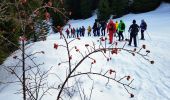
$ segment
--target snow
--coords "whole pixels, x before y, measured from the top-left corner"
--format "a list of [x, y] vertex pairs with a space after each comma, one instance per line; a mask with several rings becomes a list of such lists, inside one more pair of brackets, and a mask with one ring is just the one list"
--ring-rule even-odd
[[[94, 80], [94, 88], [92, 98], [91, 100], [104, 100], [102, 99], [111, 100], [115, 99], [118, 100], [170, 100], [170, 64], [169, 66], [170, 59], [170, 55], [169, 51], [170, 47], [170, 43], [169, 39], [170, 35], [170, 30], [169, 26], [170, 20], [170, 4], [164, 3], [154, 11], [149, 12], [140, 14], [129, 14], [124, 16], [120, 18], [114, 19], [114, 21], [118, 21], [122, 19], [126, 24], [125, 38], [128, 38], [128, 28], [132, 22], [133, 19], [136, 19], [138, 24], [140, 24], [141, 19], [145, 19], [148, 25], [148, 33], [151, 37], [151, 40], [145, 32], [145, 41], [139, 40], [139, 46], [140, 48], [144, 43], [151, 52], [150, 56], [149, 54], [150, 59], [155, 61], [155, 64], [152, 65], [140, 56], [136, 56], [134, 57], [130, 54], [122, 50], [119, 55], [114, 55], [111, 61], [107, 63], [107, 59], [103, 57], [101, 53], [94, 54], [90, 56], [97, 60], [95, 65], [94, 65], [92, 70], [96, 72], [100, 72], [102, 68], [104, 72], [104, 70], [112, 69], [116, 70], [117, 74], [117, 78], [119, 78], [126, 75], [130, 75], [134, 80], [131, 86], [135, 88], [135, 90], [128, 89], [130, 92], [134, 94], [135, 98], [130, 98], [129, 95], [123, 87], [115, 82], [110, 82], [106, 87], [105, 84], [107, 80], [103, 78], [95, 76], [91, 76]], [[60, 66], [57, 64], [67, 59], [67, 55], [65, 48], [59, 47], [57, 50], [53, 48], [54, 43], [58, 43], [60, 45], [65, 45], [64, 40], [59, 39], [59, 34], [52, 34], [48, 36], [46, 41], [42, 41], [27, 45], [28, 46], [33, 45], [25, 51], [29, 54], [41, 51], [45, 51], [45, 54], [37, 54], [35, 61], [38, 65], [39, 64], [44, 62], [46, 64], [42, 65], [42, 70], [47, 70], [53, 66], [53, 68], [49, 73], [55, 73], [60, 76], [63, 81], [65, 77], [65, 72], [67, 68], [67, 64], [63, 64]], [[22, 94], [14, 94], [18, 90], [22, 88], [17, 84], [3, 85], [1, 83], [0, 88], [1, 88], [0, 95], [0, 100], [21, 100]], [[75, 41], [71, 44], [70, 48], [76, 46], [83, 52], [87, 51], [84, 45], [88, 43], [88, 44], [92, 44], [92, 40], [97, 46], [98, 42], [96, 41], [100, 38], [94, 37], [85, 37]], [[83, 20], [70, 20], [69, 23], [73, 27], [77, 28], [78, 27], [85, 26], [86, 29], [89, 25], [92, 26], [97, 16], [95, 15], [90, 18]], [[90, 95], [90, 89], [93, 83], [86, 75], [80, 80], [83, 81], [82, 87], [83, 85], [88, 96]], [[20, 51], [15, 51], [11, 56], [7, 58], [3, 65], [15, 65], [18, 61], [11, 58], [16, 55], [18, 56], [22, 55]], [[82, 72], [89, 71], [90, 63], [91, 65], [91, 60], [87, 59], [81, 65], [77, 70], [77, 72]], [[49, 92], [53, 95], [48, 95], [43, 98], [43, 100], [55, 100], [58, 92], [56, 90], [52, 90]], [[73, 57], [72, 61], [74, 62], [78, 61], [83, 57], [74, 50], [71, 52]], [[59, 80], [55, 76], [51, 75], [48, 78], [49, 84], [58, 83], [59, 85]], [[11, 80], [12, 75], [11, 77], [9, 73], [7, 74], [2, 74], [0, 80]], [[134, 47], [130, 47], [126, 45], [125, 48], [134, 50]], [[69, 83], [74, 85], [74, 79], [71, 79]], [[80, 100], [77, 95], [72, 100]], [[124, 43], [119, 41], [118, 44], [121, 47]], [[27, 63], [32, 65], [32, 62], [28, 60]], [[0, 70], [1, 73], [6, 71]], [[65, 30], [68, 26], [66, 24]]]

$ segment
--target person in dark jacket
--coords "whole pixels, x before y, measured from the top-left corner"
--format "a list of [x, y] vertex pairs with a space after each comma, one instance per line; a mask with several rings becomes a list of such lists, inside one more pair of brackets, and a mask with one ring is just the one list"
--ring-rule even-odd
[[141, 30], [141, 40], [145, 40], [144, 36], [144, 32], [147, 28], [147, 25], [145, 21], [143, 20], [141, 20], [140, 28]]
[[77, 38], [79, 37], [79, 28], [76, 28]]
[[97, 23], [97, 36], [100, 36], [100, 30], [101, 26], [98, 20]]
[[105, 21], [102, 21], [101, 24], [101, 30], [102, 36], [105, 36], [105, 31], [107, 24]]
[[128, 45], [132, 45], [131, 44], [133, 38], [134, 44], [134, 46], [137, 47], [136, 37], [137, 37], [139, 31], [139, 27], [136, 23], [136, 20], [133, 20], [133, 24], [130, 26], [128, 31], [130, 32], [130, 40]]
[[82, 34], [82, 29], [83, 28], [79, 27], [79, 35], [81, 38]]
[[92, 28], [93, 30], [94, 37], [95, 36], [97, 36], [97, 31], [96, 33], [97, 29], [97, 20], [95, 20], [95, 22]]
[[84, 38], [85, 33], [85, 29], [83, 25], [81, 29], [82, 29], [82, 35]]

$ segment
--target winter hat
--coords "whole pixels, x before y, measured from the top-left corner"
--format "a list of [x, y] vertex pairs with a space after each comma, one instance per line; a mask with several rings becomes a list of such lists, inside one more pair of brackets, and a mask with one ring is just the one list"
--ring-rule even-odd
[[123, 22], [121, 19], [120, 22]]
[[136, 20], [133, 20], [133, 24], [137, 23], [136, 22]]
[[144, 19], [142, 19], [141, 22], [144, 22]]

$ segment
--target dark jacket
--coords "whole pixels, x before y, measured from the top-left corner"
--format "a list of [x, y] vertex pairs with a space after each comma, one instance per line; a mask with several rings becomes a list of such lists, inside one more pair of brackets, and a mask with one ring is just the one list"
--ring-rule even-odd
[[97, 30], [97, 22], [95, 22], [92, 28], [95, 30], [96, 28]]
[[147, 25], [146, 22], [142, 22], [140, 25], [141, 30], [146, 30], [147, 29]]
[[101, 24], [101, 28], [104, 29], [106, 28], [107, 24], [105, 21], [102, 21]]
[[136, 24], [132, 24], [129, 28], [129, 32], [132, 34], [137, 35], [137, 34], [139, 31], [139, 26]]

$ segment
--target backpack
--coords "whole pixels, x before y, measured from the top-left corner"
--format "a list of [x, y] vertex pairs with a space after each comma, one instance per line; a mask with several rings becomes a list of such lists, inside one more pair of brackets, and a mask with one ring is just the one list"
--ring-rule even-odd
[[144, 30], [146, 30], [147, 26], [147, 25], [144, 21], [141, 25], [141, 29]]
[[121, 30], [125, 30], [125, 24], [123, 22], [121, 25]]
[[138, 33], [139, 31], [139, 26], [136, 24], [135, 23], [132, 27], [132, 30], [130, 30], [134, 33]]

